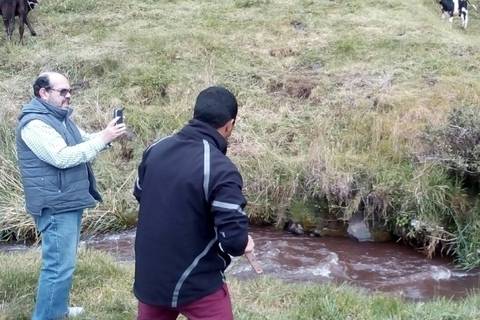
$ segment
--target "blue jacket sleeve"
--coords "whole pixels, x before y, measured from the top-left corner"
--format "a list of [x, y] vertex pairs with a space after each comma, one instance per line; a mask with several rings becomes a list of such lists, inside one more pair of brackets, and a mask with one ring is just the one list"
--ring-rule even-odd
[[142, 157], [142, 160], [138, 168], [138, 175], [136, 180], [135, 181], [134, 189], [133, 194], [137, 201], [140, 202], [142, 191], [143, 180], [146, 168], [146, 164], [145, 164], [149, 149], [147, 149], [144, 153]]
[[246, 201], [242, 193], [242, 179], [237, 169], [224, 172], [213, 187], [211, 197], [211, 209], [213, 214], [215, 226], [216, 226], [221, 250], [230, 255], [235, 256], [239, 256], [243, 254], [248, 241], [248, 218], [244, 210]]

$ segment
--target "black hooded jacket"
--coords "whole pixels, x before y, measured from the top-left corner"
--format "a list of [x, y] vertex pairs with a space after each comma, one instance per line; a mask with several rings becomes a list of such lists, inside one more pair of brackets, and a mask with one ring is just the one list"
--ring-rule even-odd
[[230, 262], [229, 255], [238, 256], [243, 254], [248, 240], [248, 220], [243, 209], [247, 203], [242, 193], [242, 179], [236, 167], [226, 156], [226, 141], [214, 128], [198, 120], [192, 120], [178, 133], [160, 140], [150, 146], [144, 153], [139, 169], [134, 194], [140, 205], [135, 247], [135, 274], [134, 293], [139, 300], [145, 304], [165, 306], [174, 308], [194, 301], [214, 292], [223, 285], [224, 277], [223, 272]]

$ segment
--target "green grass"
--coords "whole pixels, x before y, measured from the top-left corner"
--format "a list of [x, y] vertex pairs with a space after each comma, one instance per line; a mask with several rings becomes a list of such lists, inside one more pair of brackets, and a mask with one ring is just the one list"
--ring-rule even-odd
[[[30, 16], [39, 36], [35, 38], [26, 35], [25, 44], [5, 43], [0, 48], [0, 98], [1, 156], [0, 169], [0, 237], [21, 239], [34, 234], [29, 217], [23, 213], [22, 195], [13, 156], [12, 135], [20, 106], [30, 98], [32, 80], [40, 71], [53, 70], [67, 74], [77, 89], [73, 99], [76, 121], [86, 130], [98, 130], [108, 121], [113, 107], [119, 104], [126, 106], [127, 123], [134, 139], [115, 143], [114, 148], [98, 158], [94, 165], [105, 202], [87, 214], [84, 229], [90, 233], [118, 230], [135, 224], [136, 204], [131, 194], [136, 168], [143, 150], [153, 140], [176, 131], [190, 118], [195, 97], [201, 89], [214, 84], [225, 85], [234, 91], [241, 103], [238, 124], [231, 141], [229, 153], [242, 172], [252, 221], [280, 223], [291, 216], [299, 200], [308, 203], [322, 198], [323, 215], [346, 219], [362, 208], [379, 217], [400, 237], [417, 236], [400, 217], [419, 220], [433, 230], [449, 230], [440, 236], [446, 244], [458, 240], [468, 221], [477, 221], [476, 215], [470, 211], [476, 201], [468, 188], [462, 188], [444, 165], [427, 160], [432, 148], [423, 138], [427, 129], [446, 127], [452, 110], [468, 105], [479, 107], [480, 77], [478, 65], [480, 58], [480, 16], [472, 9], [470, 28], [463, 32], [456, 22], [452, 28], [440, 19], [438, 7], [430, 0], [409, 3], [399, 0], [377, 1], [369, 0], [191, 1], [118, 1], [110, 3], [76, 0], [43, 2]], [[465, 266], [478, 266], [478, 244], [475, 240], [456, 252], [464, 257], [474, 255]], [[471, 220], [451, 218], [457, 199], [467, 198], [462, 216], [471, 216]], [[417, 241], [431, 246], [430, 254], [438, 246], [428, 236]], [[372, 194], [379, 200], [374, 207], [367, 207]]]
[[[235, 319], [246, 319], [283, 320], [296, 319], [335, 320], [340, 319], [363, 320], [447, 320], [456, 319], [460, 320], [478, 319], [480, 315], [480, 296], [473, 294], [461, 300], [436, 299], [426, 302], [413, 303], [386, 295], [369, 293], [346, 285], [314, 284], [315, 283], [290, 284], [267, 277], [261, 276], [249, 281], [240, 281], [231, 277], [228, 281], [234, 308]], [[78, 319], [133, 319], [136, 314], [136, 300], [132, 293], [133, 273], [133, 264], [116, 263], [108, 255], [94, 251], [81, 251], [75, 276], [71, 298], [72, 305], [83, 306], [86, 310], [86, 315]], [[32, 310], [39, 267], [39, 252], [31, 252], [24, 254], [0, 254], [2, 265], [0, 269], [0, 320], [29, 319]]]

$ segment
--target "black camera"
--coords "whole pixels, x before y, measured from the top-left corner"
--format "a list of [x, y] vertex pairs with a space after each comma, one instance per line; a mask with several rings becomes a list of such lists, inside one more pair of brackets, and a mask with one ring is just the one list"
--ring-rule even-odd
[[119, 118], [116, 123], [119, 124], [123, 123], [124, 121], [123, 113], [124, 109], [123, 107], [116, 107], [113, 112], [113, 118], [115, 118], [119, 117]]

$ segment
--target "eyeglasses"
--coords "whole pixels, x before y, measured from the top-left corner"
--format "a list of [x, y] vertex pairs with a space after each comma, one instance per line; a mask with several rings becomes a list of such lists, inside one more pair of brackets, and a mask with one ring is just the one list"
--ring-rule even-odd
[[64, 97], [68, 94], [72, 94], [72, 89], [58, 89], [50, 88], [47, 90], [51, 90], [59, 92], [59, 95]]

